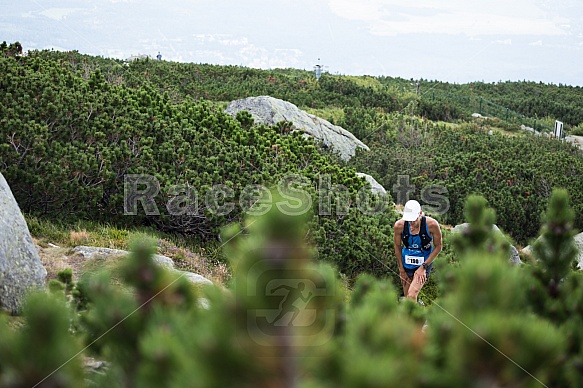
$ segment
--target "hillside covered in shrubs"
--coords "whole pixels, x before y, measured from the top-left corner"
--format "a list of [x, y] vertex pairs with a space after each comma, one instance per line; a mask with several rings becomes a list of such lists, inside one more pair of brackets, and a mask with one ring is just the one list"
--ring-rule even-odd
[[[546, 127], [562, 119], [569, 134], [581, 133], [583, 96], [579, 87], [518, 82], [459, 85], [421, 79], [419, 93], [412, 89], [412, 80], [389, 77], [357, 77], [325, 74], [317, 81], [311, 72], [292, 69], [267, 70], [139, 59], [129, 62], [68, 52], [24, 51], [17, 43], [0, 45], [0, 169], [23, 212], [36, 220], [49, 220], [67, 226], [86, 219], [122, 228], [149, 227], [187, 239], [200, 247], [218, 247], [234, 278], [220, 287], [197, 288], [153, 264], [154, 242], [138, 241], [116, 268], [122, 284], [114, 283], [110, 273], [98, 271], [76, 280], [66, 270], [50, 283], [50, 293], [32, 294], [23, 311], [21, 326], [14, 328], [7, 317], [0, 316], [0, 386], [222, 387], [227, 386], [439, 386], [456, 387], [479, 386], [581, 386], [583, 371], [583, 278], [573, 266], [577, 252], [572, 237], [583, 228], [583, 156], [578, 148], [545, 135]], [[426, 206], [426, 210], [444, 226], [445, 246], [431, 279], [421, 292], [426, 308], [408, 300], [399, 302], [400, 288], [393, 249], [393, 223], [400, 217], [393, 204], [402, 201], [403, 189]], [[284, 121], [272, 126], [257, 125], [246, 111], [233, 117], [223, 112], [231, 100], [258, 95], [276, 96], [350, 131], [370, 147], [346, 162], [313, 139], [302, 136]], [[495, 223], [519, 246], [540, 237], [522, 266], [510, 267], [506, 260], [507, 242], [491, 232]], [[370, 174], [387, 189], [389, 197], [376, 196], [357, 172]], [[280, 289], [295, 290], [305, 303], [302, 309], [282, 301]], [[470, 222], [466, 234], [450, 235], [445, 226]], [[542, 136], [535, 136], [519, 127], [537, 121]], [[487, 118], [471, 117], [493, 107], [500, 111]]]
[[[519, 125], [496, 118], [486, 121], [470, 117], [476, 107], [463, 102], [478, 94], [502, 104], [512, 99], [511, 109], [525, 115], [536, 115], [540, 122], [564, 119], [567, 131], [576, 132], [583, 119], [568, 105], [569, 119], [558, 108], [534, 112], [528, 99], [535, 87], [538, 101], [544, 106], [554, 105], [560, 92], [569, 104], [580, 105], [580, 88], [558, 85], [534, 85], [522, 82], [493, 85], [455, 85], [425, 80], [419, 96], [411, 91], [410, 81], [398, 78], [335, 76], [326, 73], [317, 81], [311, 72], [291, 69], [260, 70], [231, 66], [174, 63], [147, 59], [128, 62], [84, 55], [74, 52], [32, 51], [26, 56], [18, 55], [18, 45], [5, 46], [0, 65], [2, 70], [0, 167], [25, 213], [62, 218], [90, 218], [129, 225], [150, 224], [165, 230], [197, 236], [203, 240], [216, 239], [219, 227], [239, 219], [246, 205], [240, 202], [229, 212], [202, 206], [214, 185], [228, 191], [227, 199], [246, 197], [249, 185], [272, 185], [288, 174], [299, 174], [312, 194], [322, 191], [320, 176], [331, 176], [329, 185], [346, 185], [354, 202], [365, 182], [354, 175], [355, 171], [371, 174], [390, 192], [399, 175], [407, 175], [416, 189], [410, 195], [419, 197], [421, 189], [434, 184], [446, 189], [450, 207], [441, 220], [452, 225], [463, 222], [463, 202], [469, 194], [482, 194], [499, 214], [499, 226], [522, 245], [536, 236], [542, 212], [554, 187], [567, 188], [576, 213], [575, 225], [583, 230], [582, 171], [581, 155], [574, 147], [521, 133]], [[275, 127], [254, 126], [250, 117], [241, 114], [236, 120], [221, 112], [230, 100], [257, 95], [268, 95], [285, 100], [347, 129], [372, 148], [344, 164], [316, 143], [291, 132], [284, 122]], [[328, 258], [341, 252], [347, 261], [364, 260], [364, 256], [340, 250], [340, 239], [356, 237], [364, 225], [373, 225], [380, 242], [390, 238], [391, 212], [373, 215], [319, 216], [310, 232]], [[131, 217], [124, 215], [124, 175], [147, 174], [161, 187], [155, 199], [158, 210], [167, 208], [170, 195], [196, 197], [198, 206], [180, 207], [191, 217], [137, 214]], [[378, 258], [391, 255], [390, 243], [368, 245], [368, 238], [362, 238], [358, 244]], [[446, 92], [456, 97], [447, 101], [434, 96]], [[354, 274], [373, 264], [368, 262], [364, 267], [355, 264]]]

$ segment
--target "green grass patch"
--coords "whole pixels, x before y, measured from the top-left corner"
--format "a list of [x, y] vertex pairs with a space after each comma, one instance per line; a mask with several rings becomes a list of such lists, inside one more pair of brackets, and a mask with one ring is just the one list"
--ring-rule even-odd
[[43, 248], [50, 248], [52, 243], [60, 248], [43, 249], [41, 260], [48, 272], [48, 279], [55, 279], [57, 272], [69, 266], [74, 267], [75, 277], [79, 278], [85, 274], [104, 269], [111, 272], [115, 281], [116, 266], [119, 260], [108, 258], [77, 259], [70, 249], [79, 246], [88, 246], [124, 250], [130, 250], [131, 240], [147, 238], [157, 242], [157, 253], [173, 259], [176, 269], [197, 273], [211, 280], [217, 284], [225, 284], [231, 277], [229, 266], [222, 249], [222, 244], [218, 241], [200, 241], [193, 237], [163, 233], [151, 228], [144, 227], [125, 229], [115, 225], [99, 223], [88, 221], [78, 221], [72, 224], [25, 215], [30, 232], [36, 243]]
[[[73, 247], [81, 245], [102, 247], [106, 248], [127, 250], [130, 242], [135, 238], [144, 236], [152, 238], [156, 240], [163, 239], [168, 239], [174, 242], [180, 242], [189, 246], [189, 240], [182, 238], [162, 233], [151, 228], [142, 227], [127, 229], [111, 224], [106, 224], [83, 220], [70, 224], [55, 220], [38, 218], [36, 216], [24, 215], [31, 234], [37, 241], [41, 247], [47, 247], [49, 243], [66, 247]], [[194, 247], [198, 247], [195, 241]]]
[[377, 91], [383, 88], [383, 84], [380, 82], [378, 78], [376, 78], [369, 76], [344, 76], [345, 79], [355, 82], [358, 86], [365, 87], [369, 87]]
[[107, 272], [110, 276], [110, 284], [114, 285], [121, 288], [124, 288], [124, 283], [122, 279], [121, 267], [125, 260], [127, 260], [127, 256], [111, 256], [105, 257], [96, 255], [95, 257], [86, 260], [79, 266], [79, 279], [101, 271]]
[[61, 225], [57, 223], [38, 218], [38, 217], [24, 215], [31, 235], [38, 240], [39, 245], [46, 247], [50, 243], [59, 245], [68, 240], [69, 229], [68, 231]]

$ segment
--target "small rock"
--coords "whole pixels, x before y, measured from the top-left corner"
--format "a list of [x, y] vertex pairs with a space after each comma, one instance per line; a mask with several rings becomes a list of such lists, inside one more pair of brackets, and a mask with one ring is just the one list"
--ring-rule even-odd
[[[578, 249], [578, 255], [576, 259], [577, 263], [577, 267], [581, 270], [583, 270], [583, 232], [574, 236], [574, 242]], [[528, 245], [521, 250], [521, 252], [528, 255], [532, 255], [532, 246]], [[537, 240], [541, 238], [540, 235], [537, 239]]]
[[213, 285], [212, 281], [206, 278], [201, 275], [195, 273], [184, 271], [177, 271], [181, 273], [181, 276], [183, 276], [188, 279], [191, 283], [196, 284], [204, 285], [208, 284], [209, 285]]
[[[157, 254], [153, 256], [154, 261], [159, 265], [167, 269], [187, 278], [192, 283], [198, 285], [205, 285], [203, 284], [213, 285], [212, 281], [206, 278], [201, 275], [190, 272], [177, 270], [174, 267], [174, 263], [171, 258]], [[115, 249], [83, 246], [77, 246], [72, 250], [87, 258], [91, 258], [97, 255], [100, 256], [126, 256], [131, 253], [128, 251]]]
[[[514, 245], [510, 244], [509, 262], [514, 265], [518, 265], [522, 264], [521, 260], [520, 259], [518, 251]], [[463, 224], [457, 225], [450, 231], [453, 233], [460, 233], [464, 231], [469, 225], [469, 223], [465, 223]], [[493, 225], [493, 229], [498, 233], [502, 234], [503, 235], [499, 228], [498, 229], [497, 225]]]
[[[115, 249], [95, 247], [82, 246], [78, 246], [73, 249], [74, 252], [80, 253], [83, 257], [87, 258], [91, 258], [97, 255], [100, 256], [126, 256], [131, 253], [128, 251]], [[171, 269], [174, 268], [174, 264], [171, 258], [161, 255], [156, 254], [152, 257], [158, 264]]]
[[364, 177], [371, 186], [371, 190], [374, 194], [385, 195], [387, 194], [386, 189], [371, 176], [367, 174], [363, 173], [356, 173], [356, 175], [360, 177]]

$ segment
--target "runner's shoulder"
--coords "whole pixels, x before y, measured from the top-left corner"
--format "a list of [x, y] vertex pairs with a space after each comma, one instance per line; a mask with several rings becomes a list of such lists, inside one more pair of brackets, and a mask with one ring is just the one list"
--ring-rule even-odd
[[426, 223], [429, 228], [440, 228], [439, 222], [433, 218], [429, 216], [425, 216], [426, 218]]
[[400, 219], [395, 222], [394, 227], [396, 229], [403, 229], [404, 227], [404, 222], [406, 222], [402, 219]]

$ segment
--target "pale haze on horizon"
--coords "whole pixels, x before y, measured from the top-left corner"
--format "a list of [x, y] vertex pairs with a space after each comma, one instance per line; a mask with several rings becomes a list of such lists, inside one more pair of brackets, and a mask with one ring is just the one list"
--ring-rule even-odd
[[313, 0], [242, 0], [237, 2], [220, 0], [169, 0], [162, 2], [151, 0], [65, 0], [61, 1], [9, 0], [0, 16], [0, 41], [21, 43], [25, 51], [36, 49], [75, 50], [85, 54], [122, 59], [137, 55], [156, 57], [159, 51], [163, 60], [169, 61], [234, 65], [266, 69], [286, 67], [311, 70], [319, 63], [332, 74], [386, 76], [460, 83], [511, 81], [528, 81], [583, 86], [583, 0], [515, 0], [511, 1], [443, 0]]

